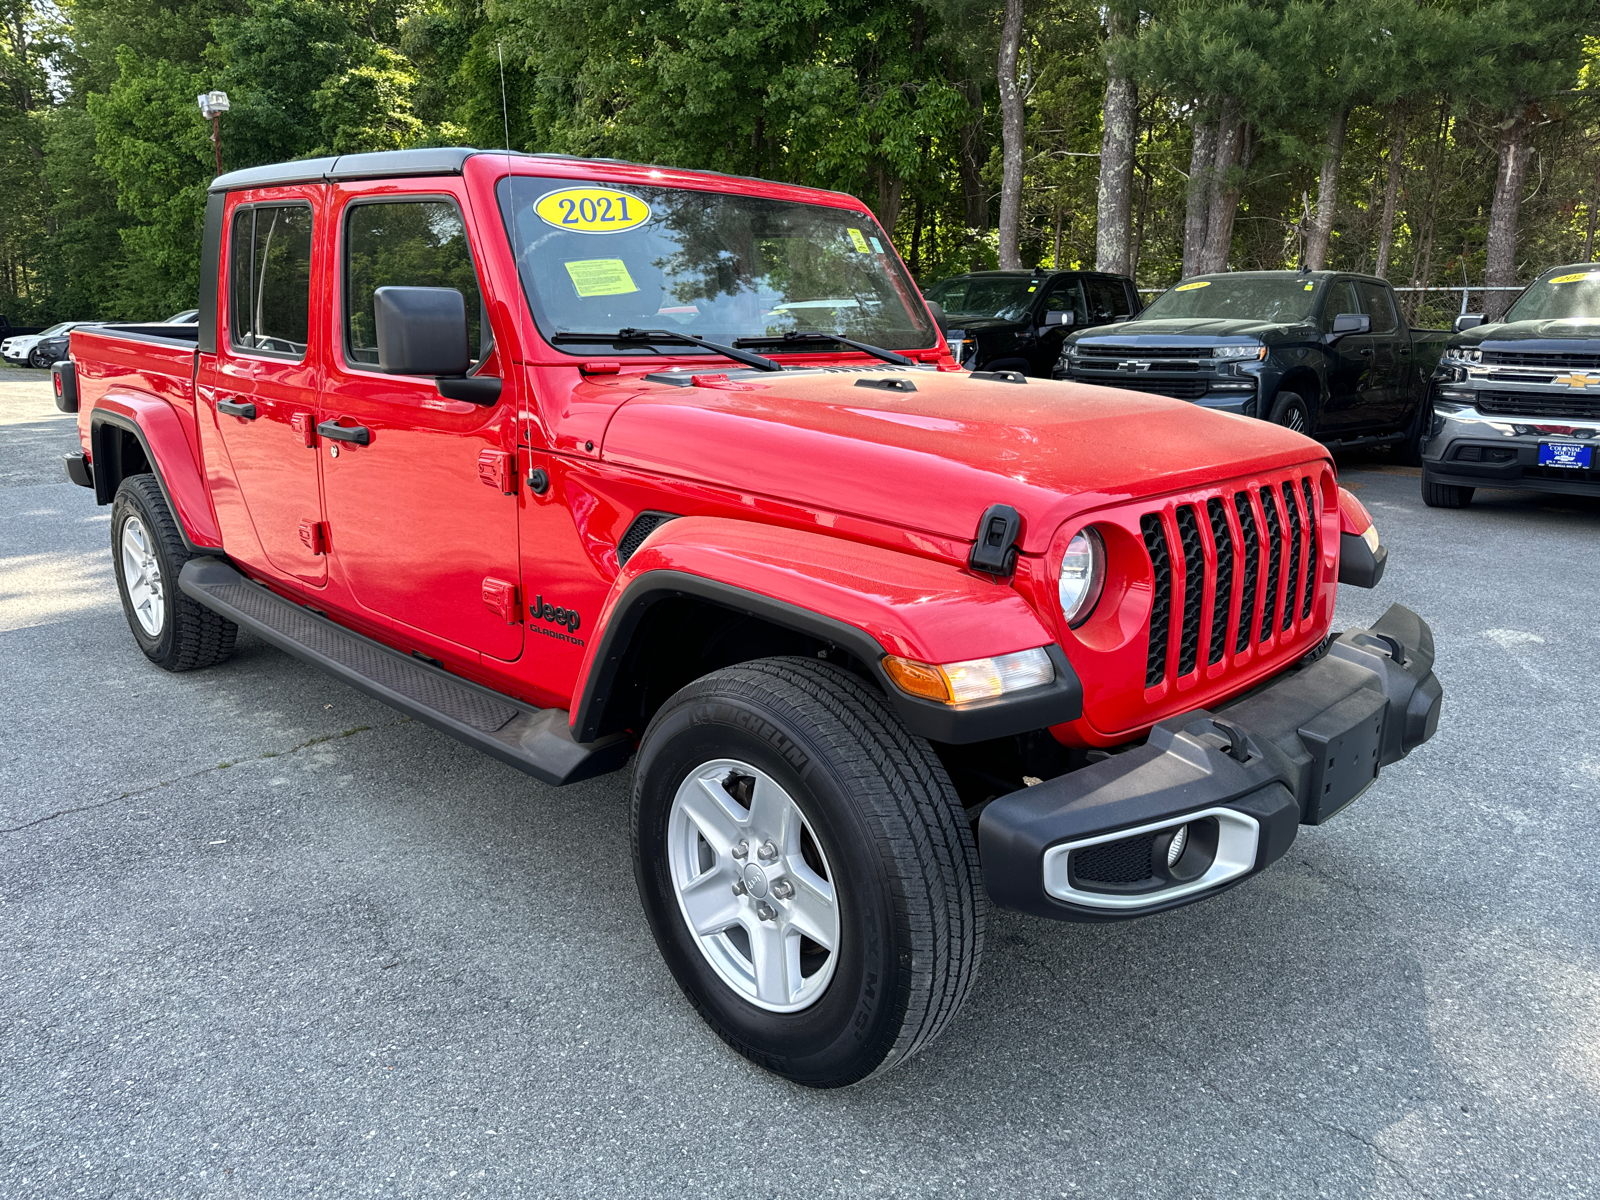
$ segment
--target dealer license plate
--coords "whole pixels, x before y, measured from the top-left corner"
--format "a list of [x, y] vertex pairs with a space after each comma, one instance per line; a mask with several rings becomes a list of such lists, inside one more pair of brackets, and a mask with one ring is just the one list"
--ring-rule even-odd
[[1538, 465], [1553, 467], [1586, 470], [1591, 468], [1593, 457], [1593, 447], [1589, 445], [1582, 445], [1570, 443], [1540, 443]]

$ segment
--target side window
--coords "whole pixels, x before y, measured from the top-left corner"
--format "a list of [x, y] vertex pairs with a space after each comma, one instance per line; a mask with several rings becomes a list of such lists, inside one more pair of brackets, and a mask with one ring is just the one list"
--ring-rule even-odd
[[312, 210], [305, 204], [244, 207], [235, 213], [230, 244], [229, 283], [230, 343], [237, 350], [303, 359], [308, 338], [312, 236]]
[[1083, 320], [1085, 315], [1084, 299], [1080, 282], [1074, 278], [1067, 278], [1058, 281], [1053, 285], [1044, 302], [1044, 312], [1072, 312], [1077, 321]]
[[386, 286], [446, 287], [460, 291], [465, 299], [470, 345], [477, 347], [474, 367], [488, 354], [489, 328], [484, 316], [482, 297], [460, 211], [451, 200], [355, 202], [347, 210], [344, 250], [345, 259], [344, 314], [347, 357], [352, 364], [377, 366], [378, 354], [374, 318], [374, 292]]
[[1357, 302], [1355, 288], [1349, 279], [1338, 279], [1330, 285], [1325, 300], [1321, 324], [1323, 331], [1331, 331], [1335, 317], [1342, 314], [1359, 313], [1360, 309]]
[[1093, 319], [1101, 321], [1114, 321], [1131, 315], [1125, 291], [1119, 281], [1092, 278], [1084, 282], [1088, 293], [1090, 314]]
[[1388, 290], [1375, 284], [1360, 282], [1358, 286], [1365, 310], [1371, 318], [1371, 333], [1393, 333], [1397, 326], [1397, 320], [1391, 296]]

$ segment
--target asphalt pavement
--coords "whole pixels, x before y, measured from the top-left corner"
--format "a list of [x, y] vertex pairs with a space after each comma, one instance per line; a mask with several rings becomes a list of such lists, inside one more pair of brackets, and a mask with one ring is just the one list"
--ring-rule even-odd
[[145, 662], [124, 623], [109, 564], [109, 511], [64, 479], [58, 455], [76, 445], [72, 419], [55, 412], [41, 373], [0, 370], [0, 1196], [103, 1197], [807, 1197], [1592, 1196], [1600, 1191], [1600, 935], [1593, 864], [1600, 859], [1600, 502], [1485, 491], [1463, 512], [1425, 510], [1416, 474], [1375, 454], [1342, 462], [1343, 479], [1370, 508], [1392, 556], [1380, 588], [1341, 592], [1338, 627], [1370, 621], [1401, 600], [1433, 624], [1446, 702], [1438, 734], [1329, 825], [1305, 829], [1281, 863], [1218, 900], [1130, 924], [1081, 927], [992, 912], [982, 977], [962, 1017], [920, 1057], [876, 1082], [819, 1094], [769, 1076], [728, 1051], [691, 1011], [658, 958], [635, 894], [627, 834], [628, 772], [561, 790], [547, 788], [379, 705], [248, 636], [223, 667], [171, 676]]

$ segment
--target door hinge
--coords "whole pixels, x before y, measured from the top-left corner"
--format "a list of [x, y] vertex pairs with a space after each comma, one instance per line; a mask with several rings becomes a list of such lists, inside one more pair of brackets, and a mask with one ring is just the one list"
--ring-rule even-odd
[[477, 461], [477, 467], [480, 480], [488, 486], [495, 487], [503, 493], [509, 495], [515, 494], [517, 486], [517, 478], [515, 468], [515, 457], [512, 453], [501, 450], [487, 449], [480, 452]]
[[297, 412], [291, 415], [290, 422], [292, 428], [306, 447], [315, 447], [316, 441], [315, 416], [310, 413]]
[[518, 589], [514, 583], [492, 577], [485, 577], [482, 584], [482, 598], [487, 607], [501, 616], [507, 624], [517, 624], [521, 622], [521, 616]]
[[328, 553], [329, 538], [326, 523], [320, 521], [302, 520], [299, 526], [299, 535], [302, 542], [313, 555], [324, 555]]

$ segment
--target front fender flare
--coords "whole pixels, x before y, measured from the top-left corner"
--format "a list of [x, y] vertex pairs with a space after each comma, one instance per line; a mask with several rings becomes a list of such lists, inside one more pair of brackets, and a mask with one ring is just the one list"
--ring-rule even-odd
[[[1015, 589], [950, 564], [823, 534], [725, 518], [685, 517], [660, 525], [631, 557], [615, 581], [600, 616], [600, 636], [590, 640], [580, 672], [573, 718], [574, 738], [589, 742], [599, 736], [606, 703], [638, 626], [652, 605], [674, 596], [692, 596], [844, 648], [865, 665], [910, 730], [931, 740], [964, 744], [1069, 722], [1082, 715], [1082, 686], [1050, 633]], [[884, 655], [893, 653], [925, 662], [945, 663], [1045, 647], [1056, 667], [1055, 682], [1014, 696], [950, 706], [906, 695], [891, 683], [881, 667]]]

